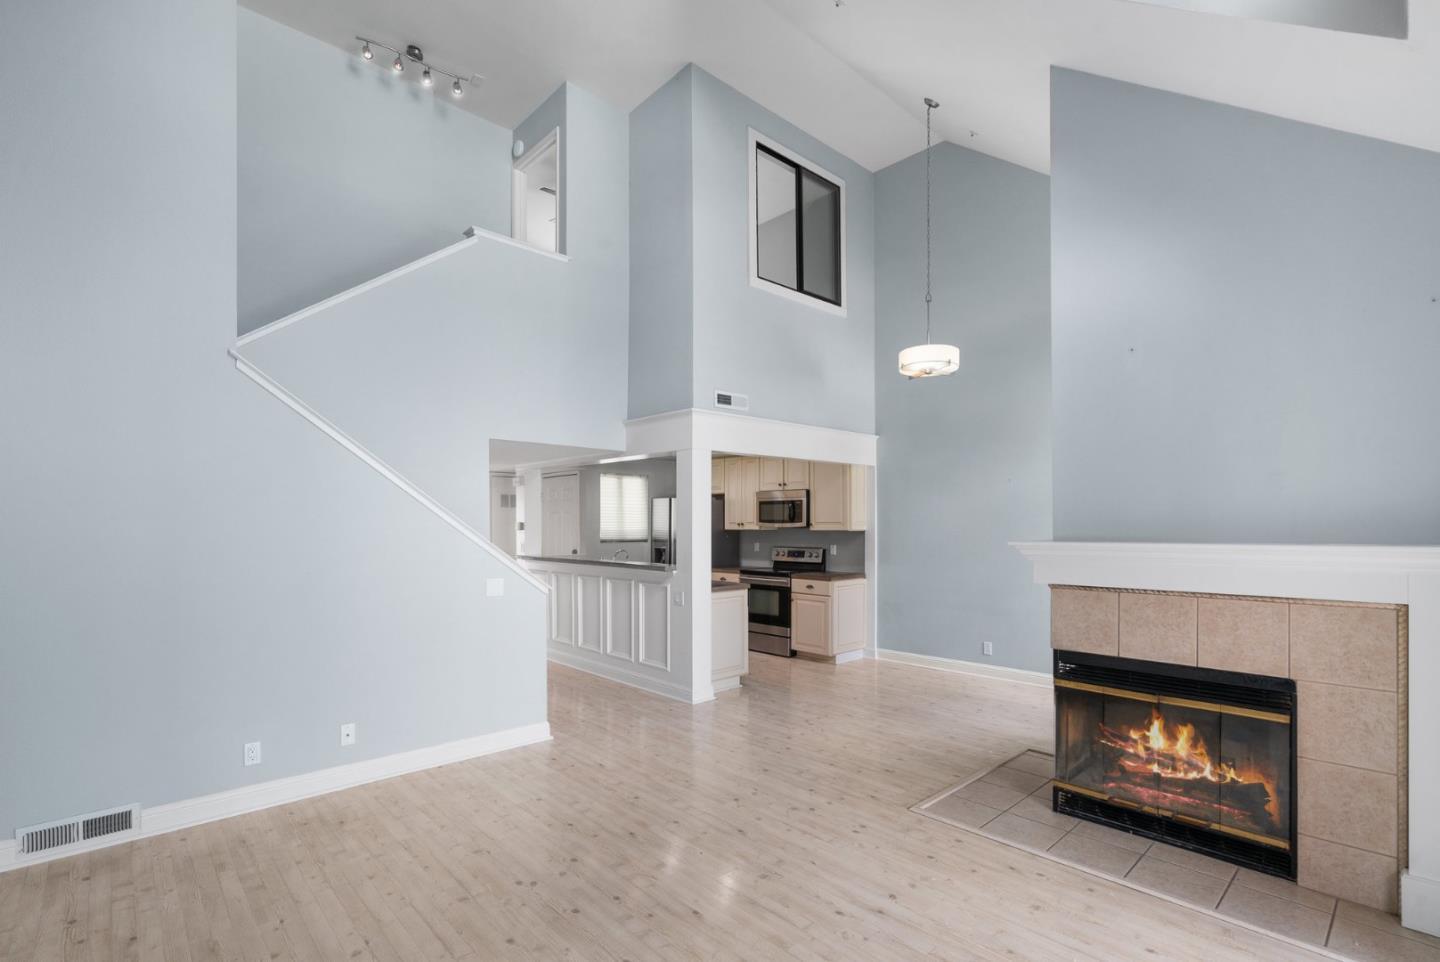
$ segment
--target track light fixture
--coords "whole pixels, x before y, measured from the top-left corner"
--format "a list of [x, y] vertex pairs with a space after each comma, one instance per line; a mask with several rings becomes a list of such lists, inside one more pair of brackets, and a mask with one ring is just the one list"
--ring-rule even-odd
[[435, 80], [434, 75], [439, 74], [452, 80], [450, 88], [452, 97], [458, 99], [464, 95], [464, 84], [476, 84], [484, 79], [478, 74], [462, 75], [433, 66], [425, 61], [422, 49], [418, 45], [409, 44], [403, 50], [373, 39], [357, 36], [356, 40], [361, 43], [361, 57], [368, 61], [373, 61], [375, 56], [373, 48], [380, 48], [396, 55], [390, 66], [396, 75], [404, 72], [407, 59], [421, 67], [420, 82], [422, 86], [433, 89]]

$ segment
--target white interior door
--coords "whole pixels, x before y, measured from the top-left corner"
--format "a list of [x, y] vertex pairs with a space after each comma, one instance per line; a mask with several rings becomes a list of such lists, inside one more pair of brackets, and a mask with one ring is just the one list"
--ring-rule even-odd
[[491, 541], [513, 557], [517, 550], [517, 507], [515, 479], [513, 475], [493, 474], [491, 478], [490, 507]]
[[579, 501], [579, 481], [578, 474], [544, 476], [542, 483], [542, 554], [546, 557], [565, 557], [579, 554], [580, 544]]

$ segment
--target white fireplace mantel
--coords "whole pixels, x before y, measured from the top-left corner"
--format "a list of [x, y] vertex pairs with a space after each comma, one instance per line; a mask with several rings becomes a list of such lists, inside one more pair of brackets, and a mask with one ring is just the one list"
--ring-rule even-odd
[[1440, 546], [1263, 545], [1084, 542], [1012, 542], [1034, 566], [1034, 580], [1040, 584], [1067, 585], [1396, 604], [1409, 606], [1409, 809], [1408, 864], [1401, 876], [1401, 916], [1405, 926], [1440, 936], [1440, 818], [1431, 814], [1440, 810], [1440, 698], [1432, 697], [1440, 683]]

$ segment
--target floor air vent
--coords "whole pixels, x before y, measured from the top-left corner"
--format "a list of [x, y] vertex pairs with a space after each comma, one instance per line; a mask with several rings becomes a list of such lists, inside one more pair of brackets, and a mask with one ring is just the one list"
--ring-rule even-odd
[[128, 806], [56, 822], [47, 823], [16, 830], [17, 855], [31, 855], [103, 837], [137, 832], [139, 824], [139, 806]]
[[730, 392], [715, 392], [715, 407], [736, 410], [749, 410], [748, 395], [737, 394]]

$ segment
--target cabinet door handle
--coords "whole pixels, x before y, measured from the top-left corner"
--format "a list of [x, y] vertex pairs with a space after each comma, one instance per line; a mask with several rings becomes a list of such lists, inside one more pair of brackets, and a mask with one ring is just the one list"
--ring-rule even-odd
[[807, 590], [814, 590], [815, 586], [812, 584], [807, 584], [806, 586]]

